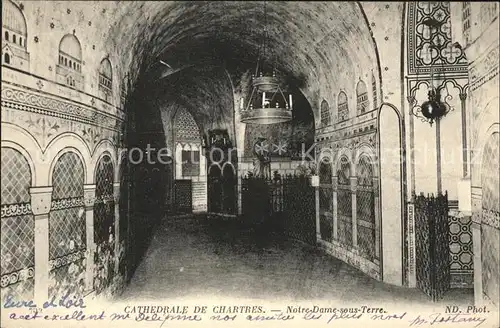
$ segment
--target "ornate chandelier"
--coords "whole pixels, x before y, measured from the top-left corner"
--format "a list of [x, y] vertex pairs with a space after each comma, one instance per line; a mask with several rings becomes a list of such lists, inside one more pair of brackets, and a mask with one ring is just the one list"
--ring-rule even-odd
[[[245, 105], [245, 99], [241, 97], [240, 106], [240, 119], [242, 123], [259, 124], [273, 124], [286, 122], [292, 120], [292, 94], [288, 92], [288, 97], [284, 94], [287, 92], [283, 90], [284, 81], [277, 70], [275, 65], [269, 68], [264, 67], [263, 61], [266, 56], [268, 35], [267, 28], [267, 15], [266, 4], [264, 1], [264, 37], [260, 48], [255, 71], [251, 80], [252, 91], [248, 97]], [[262, 49], [262, 55], [260, 49]]]

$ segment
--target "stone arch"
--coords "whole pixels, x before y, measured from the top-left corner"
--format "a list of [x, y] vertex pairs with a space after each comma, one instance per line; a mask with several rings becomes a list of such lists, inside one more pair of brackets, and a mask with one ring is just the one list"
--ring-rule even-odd
[[52, 180], [53, 168], [59, 158], [65, 153], [69, 151], [74, 151], [80, 158], [84, 167], [84, 183], [93, 183], [93, 172], [93, 168], [91, 164], [92, 155], [90, 155], [90, 151], [87, 145], [81, 137], [73, 133], [63, 133], [52, 140], [47, 147], [44, 153], [47, 155], [47, 163], [49, 163], [48, 170], [48, 180], [45, 185], [50, 185]]
[[117, 151], [115, 145], [112, 141], [108, 139], [104, 139], [99, 142], [95, 147], [92, 154], [92, 158], [91, 165], [93, 168], [93, 173], [97, 169], [97, 165], [99, 161], [105, 154], [109, 155], [113, 164], [114, 170], [115, 172], [114, 177], [114, 181], [118, 181], [118, 176], [120, 160], [118, 157]]
[[32, 299], [34, 295], [33, 281], [35, 260], [35, 221], [32, 211], [30, 189], [34, 181], [28, 158], [21, 152], [21, 148], [12, 147], [2, 141], [1, 178], [1, 196], [2, 206], [1, 229], [2, 233], [1, 244], [1, 255], [2, 259], [1, 272], [2, 278], [1, 291], [2, 295], [9, 295], [23, 299]]
[[[9, 147], [17, 150], [25, 157], [28, 162], [32, 176], [32, 186], [46, 186], [46, 183], [39, 181], [40, 178], [44, 176], [43, 164], [45, 160], [40, 147], [35, 138], [27, 131], [13, 124], [2, 122], [1, 124], [2, 134], [1, 147]], [[9, 139], [5, 138], [8, 136]]]

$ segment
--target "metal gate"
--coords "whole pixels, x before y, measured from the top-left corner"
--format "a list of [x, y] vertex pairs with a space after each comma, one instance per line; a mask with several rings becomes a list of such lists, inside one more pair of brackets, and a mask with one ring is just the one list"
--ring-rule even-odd
[[415, 214], [415, 229], [416, 273], [417, 287], [430, 297], [435, 301], [441, 299], [445, 292], [450, 289], [450, 262], [449, 239], [448, 204], [447, 194], [443, 194], [425, 196], [421, 194], [417, 196], [414, 194]]
[[272, 180], [252, 177], [242, 178], [242, 209], [243, 215], [247, 223], [262, 224], [266, 224], [274, 231], [305, 242], [314, 245], [316, 241], [315, 202], [315, 190], [310, 184], [308, 178], [288, 175], [282, 178], [276, 178]]
[[218, 165], [214, 164], [209, 167], [207, 188], [208, 190], [208, 212], [213, 214], [236, 215], [237, 203], [236, 191], [237, 193], [237, 180], [234, 168], [231, 164], [227, 163], [223, 167], [222, 173]]
[[176, 179], [175, 182], [175, 194], [174, 192], [175, 209], [176, 213], [192, 213], [192, 181], [189, 179]]

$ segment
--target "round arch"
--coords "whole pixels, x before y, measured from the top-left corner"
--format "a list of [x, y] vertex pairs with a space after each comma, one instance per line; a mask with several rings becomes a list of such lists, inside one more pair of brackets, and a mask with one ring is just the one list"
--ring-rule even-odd
[[1, 122], [1, 127], [2, 131], [1, 136], [1, 147], [10, 147], [20, 152], [27, 160], [32, 174], [32, 186], [46, 186], [47, 184], [43, 183], [39, 183], [38, 179], [42, 176], [44, 176], [43, 171], [44, 158], [40, 147], [35, 138], [27, 131], [13, 124]]
[[48, 179], [45, 185], [50, 185], [52, 179], [53, 167], [61, 155], [68, 151], [73, 150], [80, 158], [84, 167], [84, 179], [85, 183], [93, 183], [93, 174], [88, 173], [93, 172], [93, 168], [91, 164], [92, 158], [89, 147], [81, 137], [74, 133], [63, 133], [52, 140], [47, 147], [44, 153], [47, 157], [47, 163], [50, 163], [48, 167]]

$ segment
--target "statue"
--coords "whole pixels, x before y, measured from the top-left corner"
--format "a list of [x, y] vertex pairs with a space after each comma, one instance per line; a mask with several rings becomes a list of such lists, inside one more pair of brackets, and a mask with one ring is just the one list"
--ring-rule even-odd
[[253, 150], [254, 158], [253, 162], [254, 168], [253, 175], [258, 178], [262, 178], [269, 179], [271, 178], [271, 169], [269, 151], [266, 146], [266, 139], [260, 136], [254, 144]]

